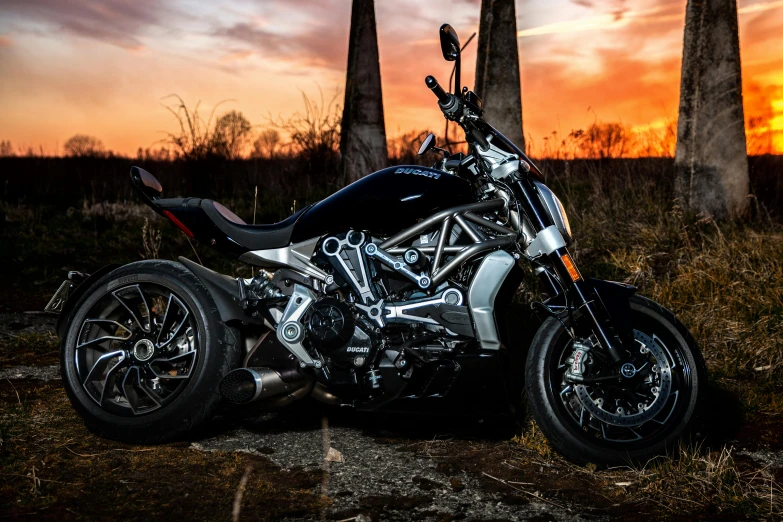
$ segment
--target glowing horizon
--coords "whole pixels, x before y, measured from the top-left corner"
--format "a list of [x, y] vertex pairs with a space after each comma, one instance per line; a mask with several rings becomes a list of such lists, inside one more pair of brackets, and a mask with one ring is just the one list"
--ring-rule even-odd
[[[181, 0], [161, 4], [153, 0], [118, 0], [96, 3], [85, 0], [6, 0], [0, 20], [0, 140], [10, 140], [15, 149], [42, 148], [45, 153], [61, 152], [63, 142], [76, 133], [95, 136], [114, 152], [134, 156], [138, 148], [155, 147], [166, 131], [176, 131], [176, 122], [161, 104], [167, 94], [178, 93], [191, 107], [200, 99], [204, 116], [221, 100], [232, 99], [217, 111], [238, 110], [261, 129], [268, 117], [287, 117], [302, 108], [300, 91], [318, 99], [320, 86], [327, 100], [344, 85], [350, 12], [349, 0], [268, 0], [260, 4], [238, 0], [210, 4]], [[668, 0], [532, 0], [516, 3], [521, 67], [524, 132], [538, 151], [555, 130], [561, 138], [596, 121], [619, 122], [636, 131], [651, 132], [676, 123], [685, 2]], [[454, 25], [464, 42], [478, 28], [479, 0], [435, 0], [424, 7], [414, 0], [375, 0], [387, 134], [391, 138], [412, 130], [430, 129], [441, 134], [444, 121], [422, 79], [429, 73], [447, 83], [450, 68], [440, 55], [436, 30], [445, 20]], [[783, 33], [783, 0], [739, 0], [739, 12], [744, 94], [749, 147], [783, 154]], [[472, 85], [476, 41], [465, 52], [463, 84]]]

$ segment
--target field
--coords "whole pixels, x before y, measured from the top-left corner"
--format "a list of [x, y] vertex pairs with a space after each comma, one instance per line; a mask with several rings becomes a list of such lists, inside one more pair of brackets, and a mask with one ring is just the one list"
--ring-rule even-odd
[[[108, 511], [130, 519], [178, 515], [203, 520], [231, 519], [238, 491], [241, 519], [354, 519], [489, 520], [514, 519], [561, 520], [582, 517], [666, 519], [778, 519], [783, 513], [783, 213], [783, 156], [751, 157], [752, 210], [744, 219], [722, 222], [684, 212], [673, 197], [672, 160], [667, 158], [541, 161], [549, 185], [564, 201], [577, 241], [572, 250], [584, 274], [635, 284], [641, 293], [672, 309], [692, 331], [706, 358], [710, 374], [710, 396], [700, 440], [689, 441], [670, 456], [641, 468], [605, 470], [570, 465], [553, 453], [533, 423], [518, 432], [459, 419], [425, 420], [326, 412], [312, 406], [278, 417], [246, 420], [223, 417], [195, 440], [151, 448], [127, 447], [89, 434], [68, 404], [57, 377], [58, 342], [51, 332], [52, 319], [25, 312], [40, 310], [69, 269], [90, 272], [107, 263], [123, 263], [146, 257], [197, 257], [207, 266], [226, 273], [248, 275], [247, 267], [213, 253], [207, 245], [193, 244], [134, 199], [127, 178], [131, 160], [119, 158], [0, 158], [0, 183], [4, 184], [0, 214], [0, 404], [0, 510], [14, 519], [104, 519]], [[339, 187], [332, 156], [322, 158], [183, 162], [142, 162], [142, 166], [158, 176], [167, 195], [213, 197], [252, 222], [255, 190], [258, 186], [257, 222], [275, 221]], [[345, 462], [324, 462], [324, 450], [333, 447], [341, 452]], [[530, 277], [518, 293], [522, 300], [538, 292]]]

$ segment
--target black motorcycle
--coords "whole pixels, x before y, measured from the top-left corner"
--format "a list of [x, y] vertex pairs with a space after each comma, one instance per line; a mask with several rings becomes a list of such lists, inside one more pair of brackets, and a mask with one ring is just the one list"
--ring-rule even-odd
[[[432, 75], [425, 79], [445, 117], [463, 128], [470, 152], [453, 154], [436, 147], [433, 134], [425, 139], [418, 154], [436, 151], [444, 155], [433, 167], [397, 166], [375, 172], [274, 225], [249, 225], [219, 202], [197, 198], [162, 198], [162, 186], [150, 173], [133, 166], [130, 178], [145, 202], [186, 234], [259, 269], [251, 279], [228, 277], [181, 257], [178, 262], [151, 260], [104, 268], [88, 276], [72, 272], [47, 308], [61, 313], [56, 327], [62, 340], [61, 370], [68, 396], [89, 427], [105, 436], [134, 443], [156, 443], [180, 437], [210, 419], [222, 401], [262, 408], [281, 408], [307, 397], [329, 404], [374, 410], [424, 402], [431, 406], [450, 399], [488, 412], [504, 410], [529, 411], [553, 446], [572, 461], [606, 464], [644, 461], [669, 450], [693, 425], [706, 376], [703, 360], [690, 333], [669, 311], [623, 284], [585, 278], [568, 252], [573, 237], [564, 208], [527, 155], [482, 118], [482, 101], [459, 82], [460, 44], [451, 25], [439, 29], [444, 59], [456, 62], [456, 92], [447, 94]], [[509, 314], [510, 304], [524, 274], [520, 258], [539, 279], [549, 299], [531, 305], [543, 319], [530, 343], [515, 342], [510, 332], [528, 316]], [[523, 366], [510, 364], [527, 353]]]

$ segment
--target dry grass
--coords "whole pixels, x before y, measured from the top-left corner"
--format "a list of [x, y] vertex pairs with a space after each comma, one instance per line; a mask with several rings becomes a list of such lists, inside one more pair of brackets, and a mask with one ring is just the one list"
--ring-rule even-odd
[[520, 434], [513, 437], [512, 442], [545, 458], [550, 458], [553, 454], [553, 450], [545, 436], [534, 421], [530, 420], [527, 427]]
[[19, 365], [25, 365], [38, 366], [59, 363], [60, 341], [53, 332], [25, 332], [7, 334], [0, 338], [0, 368]]
[[623, 474], [634, 477], [628, 493], [638, 498], [655, 502], [671, 514], [704, 510], [720, 512], [727, 511], [737, 514], [774, 517], [783, 514], [783, 491], [770, 472], [765, 469], [742, 470], [733, 458], [733, 447], [724, 447], [716, 451], [704, 450], [698, 446], [694, 447], [682, 444], [670, 458], [653, 460], [646, 466]]
[[[577, 466], [567, 461], [552, 451], [535, 423], [531, 422], [524, 434], [513, 439], [512, 447], [517, 456], [510, 461], [521, 463], [545, 464], [550, 472], [565, 478], [576, 477], [601, 491], [601, 496], [612, 502], [614, 506], [654, 506], [658, 518], [663, 519], [690, 515], [719, 514], [760, 519], [778, 519], [783, 513], [783, 488], [775, 479], [775, 473], [767, 467], [759, 468], [746, 459], [737, 462], [734, 448], [725, 446], [715, 450], [683, 443], [670, 455], [653, 459], [644, 466], [598, 470], [595, 465]], [[645, 508], [642, 513], [650, 515]]]
[[567, 164], [551, 173], [548, 182], [562, 198], [569, 213], [576, 239], [573, 250], [583, 272], [598, 277], [619, 280], [638, 286], [641, 293], [672, 309], [692, 332], [702, 349], [709, 368], [715, 377], [744, 378], [763, 376], [778, 379], [783, 364], [783, 226], [771, 218], [764, 208], [753, 199], [751, 217], [718, 223], [708, 216], [684, 214], [668, 187], [668, 174], [643, 171], [641, 161], [624, 163], [624, 169], [607, 170], [598, 162], [589, 164], [579, 172], [570, 172]]
[[[783, 365], [783, 262], [779, 254], [783, 251], [783, 232], [774, 226], [757, 230], [735, 223], [719, 225], [708, 217], [689, 222], [673, 211], [671, 231], [652, 227], [637, 227], [637, 242], [609, 252], [610, 262], [624, 274], [625, 281], [642, 287], [650, 297], [675, 311], [699, 341], [710, 369], [716, 376], [747, 377], [753, 375], [776, 376]], [[677, 232], [677, 242], [666, 250], [653, 248], [662, 233]]]
[[259, 520], [276, 520], [317, 515], [329, 500], [315, 492], [322, 473], [300, 469], [282, 470], [265, 458], [238, 453], [194, 451], [187, 442], [149, 447], [129, 446], [104, 439], [89, 432], [68, 401], [60, 384], [34, 384], [17, 380], [14, 388], [4, 380], [0, 386], [0, 512], [14, 519], [59, 520], [73, 519], [104, 520], [108, 512], [118, 519], [159, 519], [164, 516], [192, 520], [231, 520], [237, 486], [242, 481], [243, 471], [251, 464], [254, 472], [245, 481], [245, 494], [240, 503], [242, 511]]

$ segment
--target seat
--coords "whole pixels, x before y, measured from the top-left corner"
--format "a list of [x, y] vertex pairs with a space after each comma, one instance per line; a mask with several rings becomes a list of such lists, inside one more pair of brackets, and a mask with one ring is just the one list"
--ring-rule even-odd
[[289, 245], [296, 222], [309, 207], [305, 207], [282, 221], [274, 224], [262, 225], [249, 225], [225, 206], [212, 200], [204, 199], [201, 203], [201, 208], [220, 230], [237, 243], [248, 250], [264, 250], [284, 247]]

